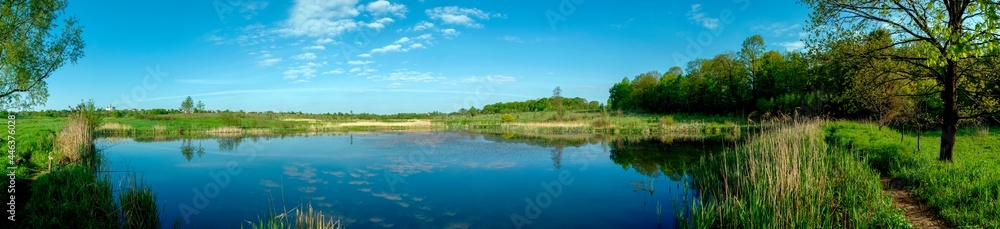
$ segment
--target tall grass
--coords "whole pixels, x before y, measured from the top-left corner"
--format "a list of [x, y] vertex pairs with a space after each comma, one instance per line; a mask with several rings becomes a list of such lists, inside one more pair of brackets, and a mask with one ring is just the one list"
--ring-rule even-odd
[[119, 205], [121, 209], [120, 217], [121, 225], [125, 228], [160, 228], [160, 220], [156, 200], [156, 196], [151, 187], [147, 186], [142, 180], [138, 179], [134, 173], [125, 177], [125, 181], [120, 188], [120, 192], [118, 196]]
[[87, 110], [86, 105], [81, 104], [68, 118], [62, 129], [58, 133], [54, 145], [54, 155], [55, 159], [62, 164], [78, 163], [87, 158], [91, 157], [94, 152], [93, 143], [93, 126], [96, 126], [95, 119], [91, 118], [92, 114]]
[[24, 209], [26, 218], [22, 226], [33, 228], [61, 228], [65, 227], [86, 228], [159, 228], [159, 223], [154, 194], [151, 189], [138, 183], [138, 179], [133, 175], [130, 183], [121, 188], [117, 203], [114, 197], [114, 189], [105, 170], [105, 166], [93, 145], [94, 133], [100, 124], [102, 119], [92, 102], [86, 102], [77, 106], [58, 132], [52, 142], [53, 156], [59, 163], [50, 171], [41, 173], [35, 180], [31, 182]]
[[940, 132], [932, 132], [922, 137], [919, 151], [916, 136], [902, 134], [888, 128], [879, 129], [875, 125], [846, 122], [836, 122], [826, 126], [830, 140], [841, 147], [847, 148], [860, 157], [864, 157], [871, 166], [904, 182], [907, 187], [935, 210], [945, 222], [954, 227], [967, 226], [989, 228], [1000, 228], [1000, 169], [1000, 136], [990, 135], [987, 128], [969, 128], [964, 131], [959, 131], [956, 141], [954, 162], [937, 162], [940, 139]]
[[288, 229], [292, 228], [299, 229], [341, 229], [343, 226], [340, 221], [326, 215], [321, 211], [314, 209], [311, 204], [304, 204], [289, 211], [278, 214], [273, 213], [268, 217], [264, 219], [260, 219], [256, 222], [247, 221], [250, 227], [256, 229]]
[[687, 227], [771, 228], [819, 228], [842, 227], [908, 228], [909, 224], [900, 211], [892, 206], [891, 197], [882, 191], [877, 172], [871, 169], [861, 160], [839, 149], [832, 149], [826, 143], [819, 120], [789, 123], [770, 132], [761, 132], [744, 145], [717, 155], [703, 157], [698, 168], [693, 171], [696, 185], [702, 195], [700, 200], [692, 204], [689, 211], [680, 211]]

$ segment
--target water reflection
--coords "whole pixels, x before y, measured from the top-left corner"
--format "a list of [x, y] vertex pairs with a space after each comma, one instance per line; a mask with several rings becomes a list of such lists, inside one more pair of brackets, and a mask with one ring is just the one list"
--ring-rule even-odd
[[204, 156], [205, 150], [203, 146], [202, 148], [201, 140], [198, 140], [198, 144], [196, 145], [193, 144], [194, 139], [182, 139], [180, 148], [182, 154], [189, 162], [193, 157], [196, 152], [198, 157]]
[[641, 174], [655, 178], [663, 174], [674, 180], [680, 180], [683, 173], [684, 166], [696, 162], [698, 158], [708, 153], [721, 151], [724, 145], [722, 140], [681, 140], [656, 138], [636, 139], [621, 138], [611, 141], [610, 159], [625, 170], [632, 169]]
[[[375, 133], [340, 135], [258, 137], [267, 140], [254, 145], [258, 138], [227, 137], [223, 138], [178, 139], [168, 142], [137, 142], [116, 147], [103, 153], [125, 158], [134, 168], [151, 171], [144, 176], [158, 193], [158, 202], [165, 206], [163, 222], [171, 222], [184, 216], [175, 208], [180, 204], [191, 204], [196, 195], [191, 191], [217, 182], [213, 176], [233, 162], [238, 162], [240, 173], [227, 178], [226, 184], [200, 214], [191, 216], [193, 224], [180, 226], [184, 228], [215, 227], [238, 227], [240, 222], [266, 214], [271, 206], [292, 208], [307, 201], [350, 227], [371, 228], [393, 227], [410, 228], [491, 228], [512, 227], [511, 213], [524, 214], [528, 197], [537, 204], [540, 193], [548, 193], [545, 186], [565, 172], [571, 173], [575, 181], [567, 184], [542, 207], [540, 216], [533, 218], [530, 227], [545, 228], [601, 227], [606, 228], [671, 227], [675, 221], [674, 206], [694, 197], [691, 190], [684, 188], [691, 179], [682, 168], [704, 154], [721, 148], [718, 141], [698, 137], [672, 136], [570, 135], [545, 136], [489, 135], [449, 132], [424, 133]], [[217, 148], [223, 152], [240, 152], [255, 145], [253, 162], [241, 153], [211, 153]], [[176, 155], [178, 140], [183, 158]], [[168, 153], [141, 153], [161, 150]]]

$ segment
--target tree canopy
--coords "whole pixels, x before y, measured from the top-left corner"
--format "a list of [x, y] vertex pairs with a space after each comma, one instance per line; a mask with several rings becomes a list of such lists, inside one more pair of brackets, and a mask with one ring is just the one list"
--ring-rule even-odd
[[68, 63], [74, 63], [83, 56], [84, 41], [81, 37], [82, 30], [74, 17], [65, 17], [61, 25], [55, 23], [67, 5], [65, 0], [5, 0], [0, 2], [0, 109], [23, 108], [44, 104], [49, 95], [45, 80], [57, 69]]

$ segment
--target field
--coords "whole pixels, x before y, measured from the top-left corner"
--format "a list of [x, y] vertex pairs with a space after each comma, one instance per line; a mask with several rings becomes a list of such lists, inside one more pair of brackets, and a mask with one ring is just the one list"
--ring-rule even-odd
[[953, 227], [974, 226], [989, 228], [1000, 228], [1000, 167], [1000, 131], [996, 128], [965, 128], [960, 130], [956, 142], [954, 162], [950, 163], [937, 161], [940, 140], [938, 131], [921, 134], [918, 152], [917, 135], [912, 133], [905, 134], [886, 128], [879, 130], [876, 126], [847, 122], [836, 122], [826, 126], [831, 141], [842, 147], [849, 149], [862, 158], [866, 158], [870, 165], [888, 175], [899, 179], [918, 196], [934, 209], [946, 223]]

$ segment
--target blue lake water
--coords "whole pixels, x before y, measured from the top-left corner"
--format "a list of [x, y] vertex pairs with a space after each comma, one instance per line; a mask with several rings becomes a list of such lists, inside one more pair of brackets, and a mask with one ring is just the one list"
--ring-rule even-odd
[[449, 132], [399, 133], [322, 135], [275, 138], [228, 138], [138, 142], [134, 140], [98, 140], [98, 147], [106, 148], [102, 153], [112, 172], [112, 182], [119, 182], [127, 171], [133, 171], [155, 190], [163, 227], [200, 228], [238, 228], [268, 216], [270, 212], [288, 210], [307, 203], [340, 221], [349, 228], [507, 228], [520, 226], [527, 228], [672, 228], [676, 226], [676, 209], [689, 206], [696, 197], [690, 186], [691, 178], [681, 172], [684, 164], [715, 148], [703, 142], [655, 139], [640, 140], [550, 139], [515, 138], [507, 136], [472, 134]]

